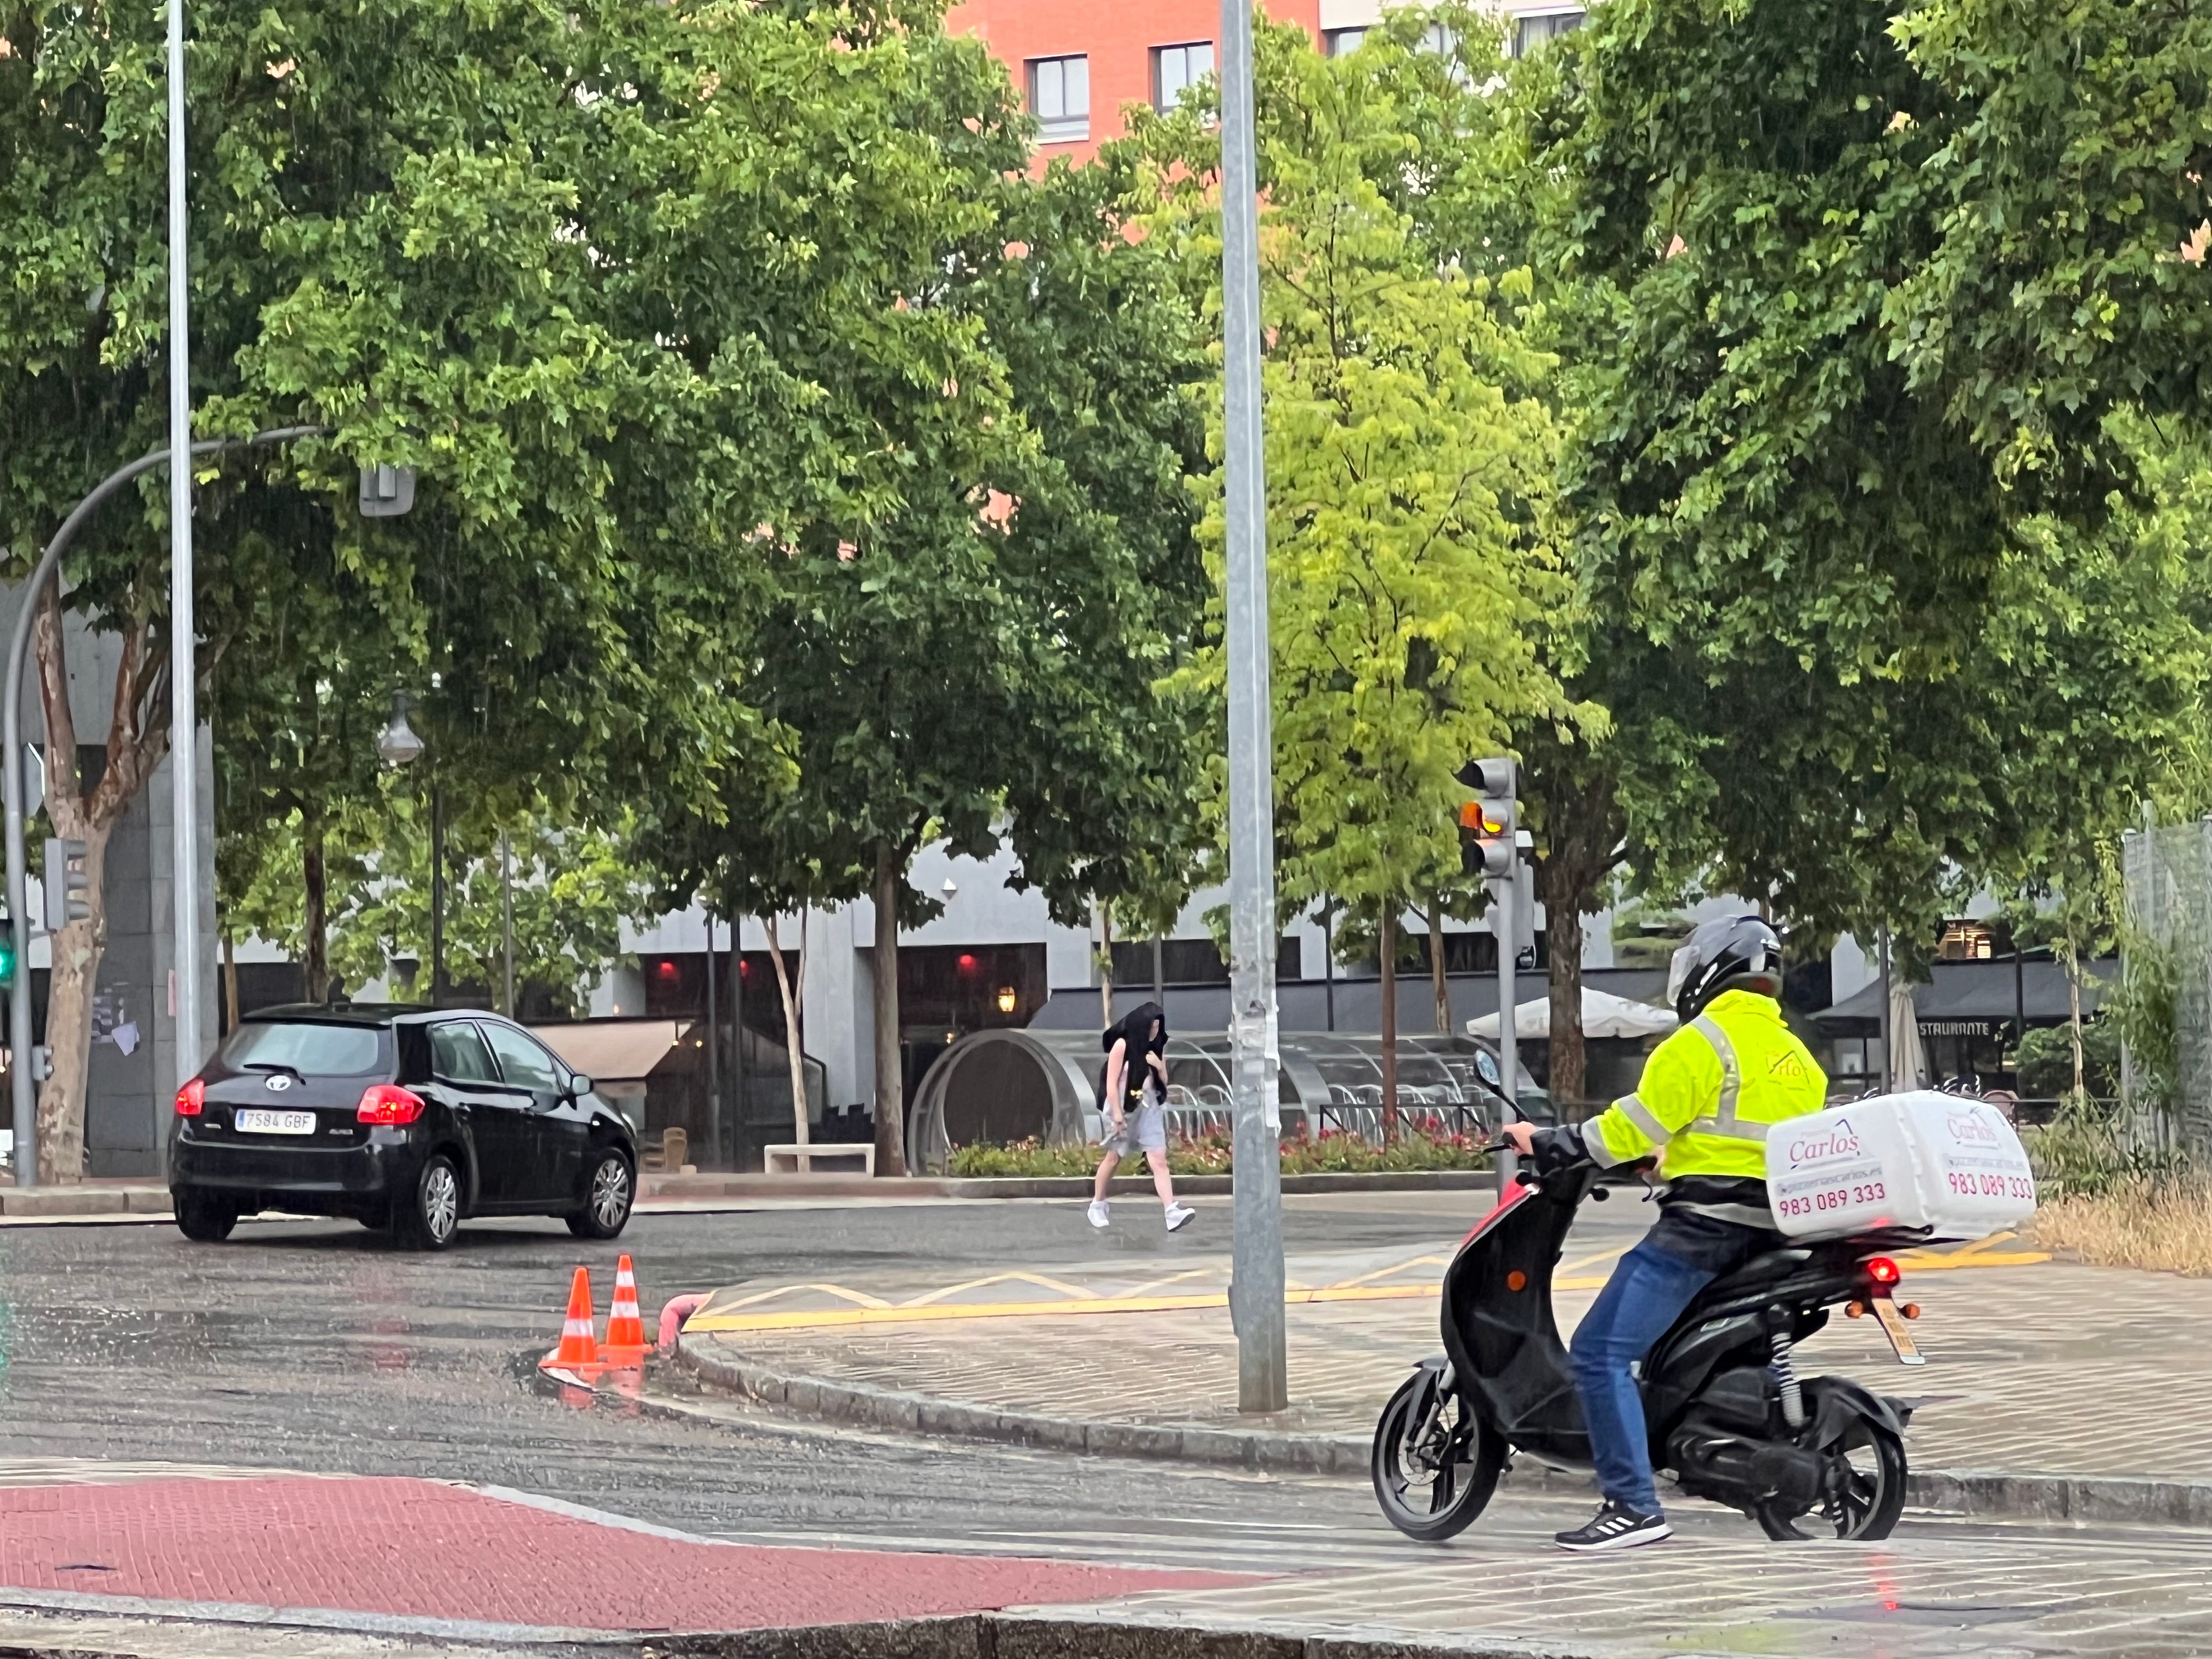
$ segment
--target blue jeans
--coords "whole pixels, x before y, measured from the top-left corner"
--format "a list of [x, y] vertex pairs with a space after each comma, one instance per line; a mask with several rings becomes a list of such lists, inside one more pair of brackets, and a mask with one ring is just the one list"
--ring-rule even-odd
[[1592, 1449], [1599, 1486], [1607, 1498], [1648, 1515], [1659, 1513], [1639, 1387], [1628, 1368], [1644, 1356], [1715, 1274], [1680, 1261], [1645, 1240], [1626, 1253], [1574, 1334], [1571, 1347], [1571, 1366]]

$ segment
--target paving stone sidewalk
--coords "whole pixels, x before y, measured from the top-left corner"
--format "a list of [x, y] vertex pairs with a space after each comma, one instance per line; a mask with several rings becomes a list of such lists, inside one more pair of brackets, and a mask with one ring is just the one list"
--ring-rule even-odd
[[[2041, 1265], [1908, 1273], [1899, 1297], [1923, 1308], [1916, 1331], [1929, 1362], [1917, 1370], [1898, 1366], [1874, 1321], [1838, 1319], [1802, 1349], [1801, 1370], [1850, 1373], [1881, 1391], [1922, 1401], [1909, 1435], [1915, 1468], [2212, 1483], [2212, 1281], [2047, 1262]], [[1418, 1359], [1439, 1349], [1435, 1298], [1293, 1304], [1289, 1321], [1290, 1410], [1267, 1418], [1236, 1413], [1237, 1349], [1227, 1311], [1218, 1307], [1060, 1317], [1044, 1314], [902, 1324], [883, 1313], [870, 1325], [685, 1335], [685, 1346], [702, 1355], [782, 1375], [960, 1402], [997, 1411], [1096, 1422], [1364, 1438], [1382, 1402]], [[1595, 1294], [1589, 1277], [1557, 1297], [1562, 1328], [1569, 1330]]]

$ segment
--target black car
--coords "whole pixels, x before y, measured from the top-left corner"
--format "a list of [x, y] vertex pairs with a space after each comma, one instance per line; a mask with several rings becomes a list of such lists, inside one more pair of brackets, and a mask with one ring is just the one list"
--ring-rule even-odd
[[623, 1231], [635, 1198], [637, 1155], [630, 1127], [576, 1073], [523, 1028], [491, 1012], [395, 1006], [278, 1006], [248, 1016], [206, 1066], [178, 1092], [169, 1149], [170, 1182], [177, 1224], [190, 1239], [211, 1242], [226, 1238], [240, 1216], [267, 1210], [350, 1217], [417, 1248], [444, 1249], [465, 1216], [557, 1214], [578, 1237], [607, 1240]]

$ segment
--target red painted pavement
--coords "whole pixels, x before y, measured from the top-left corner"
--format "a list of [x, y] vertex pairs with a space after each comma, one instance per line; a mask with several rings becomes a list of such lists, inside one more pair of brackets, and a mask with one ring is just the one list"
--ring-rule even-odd
[[410, 1479], [158, 1479], [119, 1485], [0, 1489], [0, 1585], [19, 1589], [610, 1631], [709, 1631], [933, 1616], [1036, 1603], [1089, 1601], [1143, 1589], [1251, 1582], [1226, 1575], [1129, 1569], [1020, 1559], [737, 1546], [644, 1533], [457, 1487]]

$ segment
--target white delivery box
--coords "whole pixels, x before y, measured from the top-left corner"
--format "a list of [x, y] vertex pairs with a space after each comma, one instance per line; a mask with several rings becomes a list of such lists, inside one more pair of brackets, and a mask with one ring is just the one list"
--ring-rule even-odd
[[1874, 1097], [1830, 1108], [1771, 1126], [1766, 1142], [1767, 1184], [1778, 1227], [1785, 1234], [1802, 1239], [1834, 1238], [1885, 1229], [1911, 1230], [1930, 1238], [1979, 1239], [2027, 1219], [2036, 1209], [2034, 1181], [2027, 1157], [2010, 1122], [1994, 1107], [1978, 1100], [1925, 1091]]

